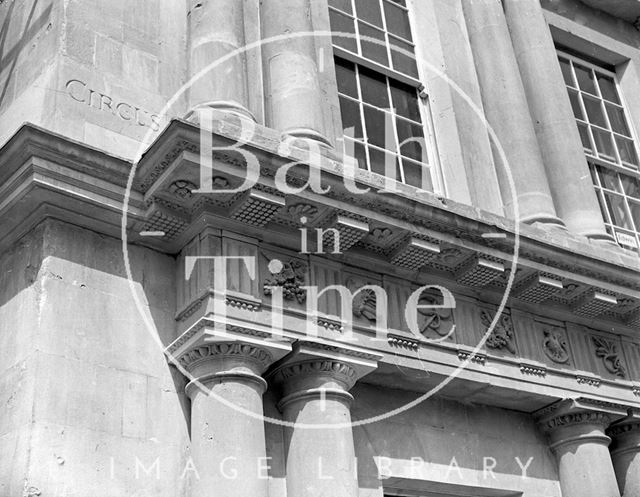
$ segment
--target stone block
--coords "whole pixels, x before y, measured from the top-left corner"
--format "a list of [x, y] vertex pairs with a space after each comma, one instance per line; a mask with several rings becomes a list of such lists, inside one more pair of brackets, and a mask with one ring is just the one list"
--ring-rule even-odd
[[71, 23], [66, 26], [66, 34], [65, 53], [69, 56], [87, 66], [93, 66], [94, 60], [96, 35], [94, 30], [88, 28], [76, 23]]
[[120, 42], [99, 34], [96, 35], [95, 58], [95, 65], [96, 69], [121, 77], [123, 70], [123, 46]]
[[157, 57], [139, 50], [123, 45], [123, 68], [124, 76], [130, 83], [142, 88], [157, 91], [158, 87], [158, 81], [159, 65]]

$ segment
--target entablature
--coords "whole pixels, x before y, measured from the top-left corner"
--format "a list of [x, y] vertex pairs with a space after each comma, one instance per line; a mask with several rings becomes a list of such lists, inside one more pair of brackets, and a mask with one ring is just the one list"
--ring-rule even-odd
[[[633, 406], [640, 401], [640, 345], [637, 335], [640, 313], [640, 265], [638, 258], [612, 246], [595, 244], [565, 232], [515, 224], [511, 221], [401, 184], [395, 193], [379, 193], [386, 186], [378, 176], [357, 172], [356, 184], [371, 191], [359, 195], [348, 191], [343, 180], [344, 165], [327, 150], [321, 154], [322, 184], [333, 189], [326, 195], [302, 188], [297, 194], [282, 195], [273, 182], [278, 168], [292, 160], [305, 161], [309, 157], [302, 144], [281, 145], [282, 140], [267, 129], [257, 129], [257, 137], [240, 149], [253, 153], [260, 163], [260, 174], [252, 188], [233, 194], [199, 194], [200, 130], [192, 123], [174, 120], [138, 163], [135, 177], [129, 182], [130, 163], [27, 125], [0, 152], [0, 201], [1, 247], [7, 247], [43, 219], [50, 216], [114, 236], [121, 236], [123, 201], [127, 199], [126, 231], [128, 242], [179, 255], [251, 254], [257, 259], [255, 280], [236, 273], [225, 301], [230, 316], [246, 329], [271, 323], [272, 301], [267, 286], [285, 287], [284, 332], [289, 341], [302, 340], [308, 317], [300, 289], [306, 285], [340, 284], [354, 291], [366, 284], [379, 284], [390, 297], [389, 321], [382, 340], [373, 340], [377, 335], [375, 298], [361, 293], [353, 308], [353, 335], [345, 338], [340, 303], [331, 298], [320, 304], [315, 319], [321, 339], [340, 343], [347, 339], [384, 356], [379, 368], [364, 380], [419, 390], [443, 380], [463, 367], [444, 393], [480, 402], [500, 398], [507, 407], [533, 410], [558, 398], [588, 393], [604, 399], [621, 399]], [[420, 335], [412, 332], [402, 316], [407, 299], [420, 285], [445, 285], [456, 297], [456, 307], [419, 314]], [[210, 317], [215, 294], [206, 278], [178, 296], [176, 320], [180, 336]], [[239, 152], [215, 151], [212, 163], [212, 180], [219, 190], [242, 184], [247, 170]], [[335, 229], [340, 239], [339, 254], [332, 254], [333, 240], [325, 243], [321, 253], [302, 253], [300, 230]], [[214, 121], [213, 146], [230, 147], [239, 137], [239, 127], [231, 120]], [[289, 171], [288, 184], [302, 187], [310, 176], [302, 170]], [[409, 370], [429, 371], [413, 383], [398, 375], [398, 364]], [[513, 288], [499, 317], [495, 314], [509, 285]], [[268, 264], [276, 258], [284, 263], [281, 272], [272, 272]], [[493, 320], [496, 326], [483, 344], [478, 347]], [[157, 237], [141, 236], [141, 232], [164, 233]], [[420, 295], [434, 305], [433, 295]], [[209, 274], [205, 264], [199, 271]]]

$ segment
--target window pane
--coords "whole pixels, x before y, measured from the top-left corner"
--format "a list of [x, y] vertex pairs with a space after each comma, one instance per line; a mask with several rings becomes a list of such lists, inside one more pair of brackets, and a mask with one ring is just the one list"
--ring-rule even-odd
[[632, 229], [629, 216], [626, 210], [623, 197], [617, 195], [605, 193], [605, 196], [609, 212], [615, 225], [626, 229]]
[[405, 183], [423, 190], [429, 191], [433, 191], [433, 184], [429, 167], [406, 159], [402, 159]]
[[337, 83], [339, 92], [357, 99], [358, 95], [357, 84], [355, 70], [355, 65], [341, 59], [336, 59], [335, 63]]
[[572, 87], [577, 87], [573, 79], [570, 63], [568, 60], [561, 58], [559, 60], [563, 76], [566, 84]]
[[569, 88], [569, 95], [571, 104], [573, 111], [575, 117], [580, 119], [585, 120], [580, 104], [579, 99], [578, 92]]
[[420, 162], [428, 163], [428, 158], [426, 146], [421, 125], [414, 124], [399, 118], [396, 121], [399, 145], [400, 145], [400, 151], [403, 156], [408, 157]]
[[357, 162], [359, 167], [366, 170], [367, 168], [366, 148], [365, 148], [364, 144], [355, 141], [354, 146], [354, 157]]
[[616, 136], [615, 139], [618, 146], [618, 150], [620, 155], [620, 159], [625, 162], [636, 165], [638, 164], [638, 159], [633, 142], [632, 140]]
[[398, 71], [415, 78], [418, 78], [417, 66], [414, 54], [414, 49], [412, 45], [390, 35], [389, 39], [391, 44], [391, 55], [393, 63], [393, 68]]
[[587, 125], [586, 125], [582, 123], [578, 123], [578, 128], [583, 146], [586, 150], [593, 153], [594, 151], [592, 145], [591, 146]]
[[599, 156], [615, 162], [616, 158], [611, 135], [609, 132], [603, 131], [593, 127], [592, 126], [591, 130], [593, 134], [597, 150]]
[[345, 135], [357, 138], [361, 138], [363, 137], [359, 104], [358, 103], [341, 96], [340, 99], [340, 107], [342, 119], [343, 131]]
[[379, 0], [357, 0], [355, 1], [357, 17], [363, 20], [382, 28], [382, 18], [380, 8]]
[[640, 231], [640, 203], [630, 202], [629, 205], [634, 225], [635, 225], [635, 229], [637, 232]]
[[[386, 175], [387, 160], [388, 161], [392, 171], [396, 171], [396, 166], [397, 158], [395, 154], [370, 147], [369, 149], [370, 163], [370, 170], [375, 173], [382, 175]], [[400, 177], [399, 175], [395, 176], [399, 179]]]
[[332, 10], [330, 10], [330, 23], [332, 34], [332, 39], [334, 44], [352, 52], [357, 53], [357, 42], [355, 38], [356, 37], [351, 35], [355, 32], [354, 20], [345, 15]]
[[[362, 56], [377, 62], [388, 67], [389, 63], [387, 53], [386, 42], [384, 34], [381, 30], [376, 29], [359, 22], [358, 24], [361, 38]], [[366, 39], [363, 37], [371, 38], [373, 39]]]
[[614, 80], [610, 77], [602, 74], [598, 74], [597, 76], [600, 89], [603, 98], [616, 103], [620, 103], [619, 98]]
[[386, 1], [383, 2], [386, 20], [387, 30], [391, 33], [410, 41], [412, 40], [410, 26], [408, 16], [408, 12], [394, 3]]
[[598, 94], [596, 93], [595, 84], [593, 78], [593, 72], [591, 69], [581, 66], [577, 64], [574, 64], [574, 67], [579, 86], [580, 89], [594, 95]]
[[598, 166], [598, 173], [600, 177], [602, 187], [618, 192], [621, 192], [621, 189], [617, 174], [613, 171], [601, 166]]
[[627, 125], [626, 120], [623, 109], [608, 103], [605, 104], [605, 105], [611, 126], [613, 130], [617, 132], [626, 136], [631, 136]]
[[604, 128], [607, 128], [606, 122], [602, 108], [601, 101], [598, 99], [583, 95], [583, 99], [589, 122], [592, 124], [595, 124]]
[[398, 82], [391, 81], [391, 92], [393, 105], [398, 115], [411, 119], [418, 122], [421, 122], [417, 93], [416, 89]]
[[[620, 176], [624, 192], [629, 196], [640, 199], [640, 179], [636, 178], [626, 175], [622, 174]], [[640, 229], [640, 224], [636, 226]]]
[[381, 74], [363, 67], [360, 67], [359, 69], [362, 98], [364, 102], [369, 103], [380, 108], [386, 109], [391, 107], [389, 102], [388, 89], [385, 76]]
[[350, 14], [352, 14], [352, 11], [351, 0], [329, 0], [329, 6], [337, 8], [341, 10]]
[[[386, 113], [365, 105], [364, 110], [366, 131], [368, 137], [369, 143], [380, 147], [381, 148], [387, 148], [385, 145], [385, 129], [387, 125]], [[394, 150], [395, 148], [395, 139], [392, 138], [392, 128], [389, 131], [389, 149]]]

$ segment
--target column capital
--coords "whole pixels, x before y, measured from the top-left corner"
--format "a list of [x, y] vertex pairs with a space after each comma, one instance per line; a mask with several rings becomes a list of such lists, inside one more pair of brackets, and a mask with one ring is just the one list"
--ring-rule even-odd
[[640, 452], [640, 413], [632, 413], [627, 417], [611, 425], [606, 433], [613, 439], [611, 449], [612, 455], [618, 455], [627, 452]]
[[609, 445], [611, 438], [605, 434], [605, 430], [614, 422], [625, 415], [627, 407], [620, 404], [611, 403], [594, 399], [580, 398], [562, 400], [538, 411], [534, 415], [541, 430], [548, 435], [551, 443], [550, 448], [555, 451], [562, 446], [589, 442]]
[[166, 352], [182, 366], [192, 381], [187, 386], [186, 391], [190, 396], [198, 385], [234, 379], [255, 383], [262, 392], [268, 385], [261, 375], [273, 364], [291, 351], [290, 341], [265, 331], [236, 325], [226, 325], [220, 329], [206, 319], [199, 321], [170, 345]]
[[286, 403], [323, 394], [349, 401], [353, 398], [347, 393], [359, 379], [377, 368], [377, 363], [383, 356], [358, 347], [316, 340], [318, 341], [299, 341], [294, 344], [292, 352], [275, 365], [268, 375], [268, 379], [279, 389], [282, 397], [280, 404], [281, 409]]

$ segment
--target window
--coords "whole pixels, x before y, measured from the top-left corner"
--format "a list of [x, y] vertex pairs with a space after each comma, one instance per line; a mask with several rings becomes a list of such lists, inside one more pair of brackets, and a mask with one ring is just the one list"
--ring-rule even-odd
[[433, 157], [428, 115], [419, 93], [420, 86], [409, 21], [409, 14], [404, 0], [329, 0], [340, 105], [343, 126], [345, 155], [354, 159], [360, 168], [389, 177], [401, 182], [429, 191], [439, 190], [439, 183]]
[[596, 65], [566, 53], [559, 51], [559, 60], [584, 149], [607, 229], [623, 247], [638, 251], [640, 246], [640, 179], [638, 155], [633, 133], [618, 86], [615, 72], [607, 68]]

